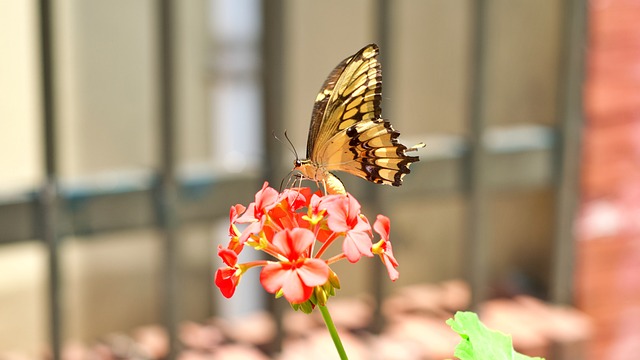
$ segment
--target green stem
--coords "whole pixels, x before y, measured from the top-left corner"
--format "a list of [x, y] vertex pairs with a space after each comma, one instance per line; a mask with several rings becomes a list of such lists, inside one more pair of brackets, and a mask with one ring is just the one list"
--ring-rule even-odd
[[338, 352], [341, 360], [348, 360], [348, 358], [345, 351], [337, 331], [331, 317], [329, 312], [326, 306], [319, 305], [319, 308], [331, 337]]

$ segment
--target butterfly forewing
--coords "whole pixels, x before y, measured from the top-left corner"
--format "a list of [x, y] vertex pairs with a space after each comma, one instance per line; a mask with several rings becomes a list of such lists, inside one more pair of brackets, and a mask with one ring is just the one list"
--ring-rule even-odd
[[344, 60], [333, 69], [323, 84], [316, 98], [312, 113], [312, 117], [309, 130], [307, 144], [307, 150], [306, 155], [309, 160], [311, 157], [311, 152], [316, 142], [317, 137], [319, 133], [327, 104], [338, 79], [344, 70], [346, 65], [354, 56], [344, 59]]
[[309, 135], [310, 140], [307, 145], [307, 153], [309, 158], [319, 163], [323, 163], [324, 151], [329, 141], [335, 134], [364, 119], [373, 119], [379, 117], [381, 113], [380, 103], [381, 99], [381, 66], [377, 59], [379, 50], [376, 44], [370, 44], [354, 55], [346, 59], [334, 69], [325, 82], [325, 84], [318, 95], [312, 117], [311, 131]]

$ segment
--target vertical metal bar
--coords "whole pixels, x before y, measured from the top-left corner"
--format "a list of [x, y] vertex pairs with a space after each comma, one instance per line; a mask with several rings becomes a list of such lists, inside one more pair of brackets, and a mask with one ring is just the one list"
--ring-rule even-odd
[[485, 57], [487, 4], [485, 0], [472, 1], [473, 20], [471, 37], [473, 46], [472, 56], [469, 113], [469, 130], [468, 179], [468, 193], [469, 197], [467, 222], [468, 226], [467, 243], [464, 247], [467, 267], [466, 274], [472, 293], [471, 307], [476, 310], [478, 306], [487, 296], [489, 243], [486, 229], [487, 221], [487, 209], [485, 172], [486, 168], [486, 153], [483, 143], [485, 131], [485, 101], [484, 92], [486, 80]]
[[[282, 147], [275, 143], [271, 133], [274, 130], [283, 128], [285, 111], [284, 88], [286, 74], [284, 60], [286, 50], [285, 41], [285, 30], [286, 12], [284, 0], [263, 0], [261, 4], [262, 8], [262, 59], [263, 59], [261, 72], [262, 78], [262, 96], [264, 116], [264, 135], [265, 157], [262, 171], [264, 176], [271, 184], [275, 184], [281, 169]], [[283, 338], [282, 318], [284, 309], [284, 302], [278, 301], [272, 296], [266, 294], [269, 311], [273, 314], [276, 324], [276, 335], [268, 350], [272, 354], [278, 353], [281, 349]]]
[[587, 5], [585, 0], [572, 0], [565, 2], [563, 18], [564, 29], [560, 49], [561, 58], [559, 82], [557, 122], [558, 144], [556, 148], [556, 215], [556, 224], [554, 236], [552, 272], [552, 281], [551, 298], [553, 302], [560, 304], [571, 304], [573, 300], [573, 274], [575, 257], [574, 250], [574, 240], [572, 235], [573, 223], [577, 207], [579, 182], [580, 149], [583, 117], [582, 108], [582, 90], [584, 74], [584, 64], [586, 39]]
[[273, 184], [280, 176], [281, 160], [283, 156], [283, 147], [274, 141], [272, 131], [283, 128], [284, 122], [284, 87], [286, 74], [284, 61], [285, 53], [285, 3], [281, 0], [263, 0], [262, 5], [263, 26], [262, 37], [262, 55], [263, 61], [261, 70], [264, 118], [264, 133], [265, 155], [263, 172], [266, 179]]
[[60, 297], [59, 235], [57, 225], [57, 209], [58, 197], [57, 174], [56, 134], [55, 129], [55, 108], [53, 62], [53, 25], [51, 3], [46, 0], [41, 0], [39, 4], [42, 84], [42, 109], [43, 129], [45, 180], [40, 195], [40, 230], [43, 241], [47, 244], [48, 256], [49, 287], [48, 291], [49, 301], [50, 324], [49, 325], [52, 359], [57, 360], [61, 358], [62, 325], [62, 313]]
[[168, 359], [175, 359], [179, 352], [179, 344], [177, 331], [179, 318], [178, 277], [178, 249], [176, 243], [178, 227], [178, 218], [177, 214], [178, 196], [176, 177], [176, 131], [174, 115], [174, 64], [173, 59], [174, 51], [173, 4], [172, 0], [161, 0], [158, 7], [159, 27], [159, 77], [160, 123], [159, 130], [160, 146], [159, 150], [160, 158], [160, 177], [158, 219], [162, 234], [164, 251], [163, 315], [169, 341], [169, 350]]
[[[384, 67], [383, 72], [384, 76], [388, 79], [391, 72], [391, 66], [390, 56], [385, 55], [390, 51], [390, 40], [391, 18], [392, 4], [386, 0], [376, 0], [375, 33], [374, 35], [381, 50], [379, 60]], [[374, 312], [369, 330], [373, 333], [379, 333], [383, 330], [385, 323], [381, 308], [384, 295], [385, 283], [381, 280], [386, 277], [384, 265], [379, 261], [370, 261], [371, 270], [369, 274], [370, 289], [374, 298]], [[376, 214], [383, 213], [383, 206], [380, 200], [378, 189], [376, 185], [370, 184], [366, 184], [366, 199], [372, 212]], [[390, 113], [389, 109], [386, 105], [386, 112], [383, 111], [383, 116]]]

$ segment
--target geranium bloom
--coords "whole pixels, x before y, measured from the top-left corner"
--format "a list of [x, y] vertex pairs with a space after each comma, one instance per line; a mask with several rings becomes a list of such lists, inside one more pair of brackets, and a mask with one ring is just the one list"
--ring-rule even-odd
[[301, 303], [310, 298], [313, 287], [322, 285], [327, 282], [329, 274], [329, 267], [325, 261], [308, 257], [308, 251], [314, 241], [314, 234], [309, 229], [298, 228], [291, 230], [287, 229], [274, 235], [273, 245], [284, 258], [281, 262], [271, 262], [263, 268], [260, 277], [261, 284], [268, 292], [275, 293], [281, 290], [285, 298], [291, 303]]
[[373, 226], [374, 230], [381, 236], [381, 240], [372, 247], [373, 253], [378, 254], [386, 267], [391, 280], [394, 281], [399, 277], [399, 273], [396, 268], [398, 264], [393, 254], [391, 243], [389, 240], [390, 224], [389, 218], [383, 215], [378, 215], [376, 221]]
[[220, 288], [221, 292], [224, 296], [228, 298], [232, 297], [239, 282], [240, 278], [239, 270], [230, 266], [225, 268], [220, 268], [216, 271], [215, 278], [215, 284]]
[[268, 183], [265, 181], [261, 190], [256, 193], [255, 198], [255, 202], [253, 202], [248, 206], [247, 210], [237, 221], [240, 223], [244, 223], [257, 221], [261, 220], [268, 210], [274, 206], [276, 201], [278, 198], [278, 193], [275, 189], [268, 187]]
[[[319, 192], [313, 193], [310, 188], [299, 188], [287, 189], [279, 193], [265, 182], [261, 190], [256, 193], [254, 202], [245, 207], [239, 204], [230, 208], [229, 242], [226, 247], [220, 246], [217, 253], [226, 265], [216, 270], [215, 283], [226, 297], [232, 297], [243, 274], [250, 268], [263, 267], [260, 277], [261, 284], [269, 292], [284, 297], [292, 304], [305, 311], [318, 304], [323, 305], [339, 286], [337, 275], [328, 267], [333, 263], [345, 259], [355, 264], [362, 256], [371, 257], [377, 253], [388, 268], [390, 279], [398, 279], [397, 264], [392, 252], [389, 237], [389, 218], [379, 215], [373, 227], [381, 237], [381, 241], [372, 246], [373, 233], [369, 221], [360, 212], [360, 203], [350, 194], [323, 195]], [[268, 253], [273, 260], [260, 260], [242, 264], [237, 263], [239, 254], [246, 246]], [[321, 257], [334, 242], [341, 240], [341, 252], [327, 259]]]
[[371, 228], [368, 222], [364, 216], [360, 214], [360, 205], [355, 198], [348, 194], [346, 196], [340, 195], [329, 196], [318, 206], [329, 214], [327, 224], [332, 231], [345, 234], [345, 240], [343, 243], [343, 250], [348, 260], [353, 263], [357, 262], [362, 255], [369, 257], [373, 256], [371, 249], [372, 244], [371, 237]]

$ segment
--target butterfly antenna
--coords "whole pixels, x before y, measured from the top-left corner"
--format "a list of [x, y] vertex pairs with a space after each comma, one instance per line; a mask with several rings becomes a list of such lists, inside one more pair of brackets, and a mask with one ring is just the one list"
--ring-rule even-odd
[[295, 156], [296, 160], [298, 160], [300, 159], [295, 148], [295, 147], [289, 138], [286, 129], [284, 132], [284, 135], [286, 139], [291, 147]]
[[[286, 134], [286, 129], [284, 133], [285, 134], [285, 138], [286, 138], [290, 147], [287, 147], [294, 155], [297, 161], [299, 159], [296, 151], [295, 148], [289, 139]], [[283, 144], [286, 145], [288, 145], [276, 135], [275, 131], [272, 131], [272, 136], [277, 140]]]

